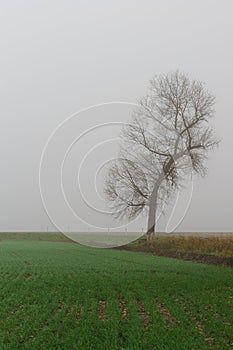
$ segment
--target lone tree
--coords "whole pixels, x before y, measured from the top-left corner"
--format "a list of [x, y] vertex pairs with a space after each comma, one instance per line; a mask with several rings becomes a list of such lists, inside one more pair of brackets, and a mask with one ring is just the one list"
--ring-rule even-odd
[[181, 185], [184, 178], [189, 172], [193, 171], [202, 175], [206, 173], [204, 162], [209, 150], [213, 148], [218, 142], [208, 121], [214, 114], [213, 108], [215, 99], [208, 91], [202, 82], [190, 80], [188, 76], [177, 71], [166, 75], [157, 76], [150, 81], [150, 90], [148, 95], [140, 100], [138, 107], [134, 110], [131, 122], [122, 130], [119, 157], [109, 169], [106, 180], [105, 193], [113, 208], [115, 217], [127, 216], [130, 220], [146, 209], [148, 216], [147, 238], [151, 240], [156, 227], [156, 217], [157, 209], [165, 204], [177, 188]]

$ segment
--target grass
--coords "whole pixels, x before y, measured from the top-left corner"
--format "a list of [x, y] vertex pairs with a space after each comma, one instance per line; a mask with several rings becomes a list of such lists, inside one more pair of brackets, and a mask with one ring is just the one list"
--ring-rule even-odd
[[129, 349], [141, 350], [164, 349], [184, 350], [193, 349], [226, 349], [233, 347], [233, 269], [218, 267], [138, 253], [86, 247], [73, 243], [68, 243], [66, 238], [60, 242], [62, 236], [52, 237], [45, 235], [27, 235], [21, 240], [19, 234], [13, 238], [9, 235], [1, 235], [0, 244], [0, 349], [98, 349], [102, 350]]
[[188, 235], [186, 236], [179, 235], [175, 236], [163, 236], [161, 235], [155, 236], [154, 240], [148, 244], [145, 239], [140, 240], [135, 244], [145, 246], [149, 245], [151, 249], [152, 248], [164, 250], [168, 250], [182, 252], [188, 252], [206, 254], [212, 254], [220, 256], [229, 257], [233, 257], [233, 235], [232, 234], [209, 236], [202, 237]]

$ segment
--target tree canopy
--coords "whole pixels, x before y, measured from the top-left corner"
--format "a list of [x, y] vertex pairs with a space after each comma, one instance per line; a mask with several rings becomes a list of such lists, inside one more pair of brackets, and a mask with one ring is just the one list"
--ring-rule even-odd
[[130, 219], [135, 217], [144, 210], [148, 210], [148, 232], [154, 232], [156, 224], [156, 213], [159, 206], [168, 201], [172, 193], [181, 185], [184, 178], [191, 170], [203, 176], [206, 172], [205, 160], [208, 156], [208, 151], [219, 143], [209, 120], [214, 114], [215, 97], [208, 91], [202, 81], [190, 80], [188, 76], [177, 71], [171, 73], [154, 77], [150, 82], [149, 93], [139, 101], [138, 105], [133, 112], [131, 121], [122, 131], [120, 144], [119, 157], [109, 169], [106, 181], [105, 192], [116, 217], [126, 216]]

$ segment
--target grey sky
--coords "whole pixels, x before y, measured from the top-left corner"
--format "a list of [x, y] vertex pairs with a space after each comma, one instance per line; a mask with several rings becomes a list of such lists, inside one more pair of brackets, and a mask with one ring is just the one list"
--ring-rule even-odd
[[[38, 172], [40, 157], [45, 143], [58, 124], [80, 109], [104, 102], [115, 101], [134, 102], [147, 93], [148, 82], [154, 75], [178, 69], [189, 74], [191, 78], [202, 80], [216, 97], [216, 116], [214, 122], [218, 136], [222, 139], [221, 145], [211, 154], [207, 164], [209, 171], [204, 179], [195, 178], [194, 189], [191, 205], [179, 229], [185, 231], [232, 231], [233, 190], [232, 181], [233, 176], [232, 151], [233, 106], [232, 102], [233, 82], [233, 50], [232, 45], [233, 23], [233, 5], [232, 1], [117, 1], [15, 1], [0, 1], [1, 93], [1, 208], [0, 230], [44, 230], [48, 225], [52, 226], [45, 212], [41, 201], [38, 183]], [[97, 112], [94, 117], [98, 123], [100, 117]]]

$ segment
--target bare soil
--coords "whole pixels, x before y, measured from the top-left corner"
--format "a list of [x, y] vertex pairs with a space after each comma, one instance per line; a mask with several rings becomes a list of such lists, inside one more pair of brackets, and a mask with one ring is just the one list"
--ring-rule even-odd
[[141, 252], [148, 253], [154, 255], [161, 256], [178, 259], [186, 260], [201, 263], [213, 265], [232, 267], [233, 269], [233, 257], [224, 257], [215, 255], [195, 253], [191, 252], [181, 252], [177, 251], [167, 250], [156, 249], [148, 245], [136, 245], [134, 246], [127, 245], [123, 246], [114, 248], [115, 249], [131, 251], [136, 252]]

